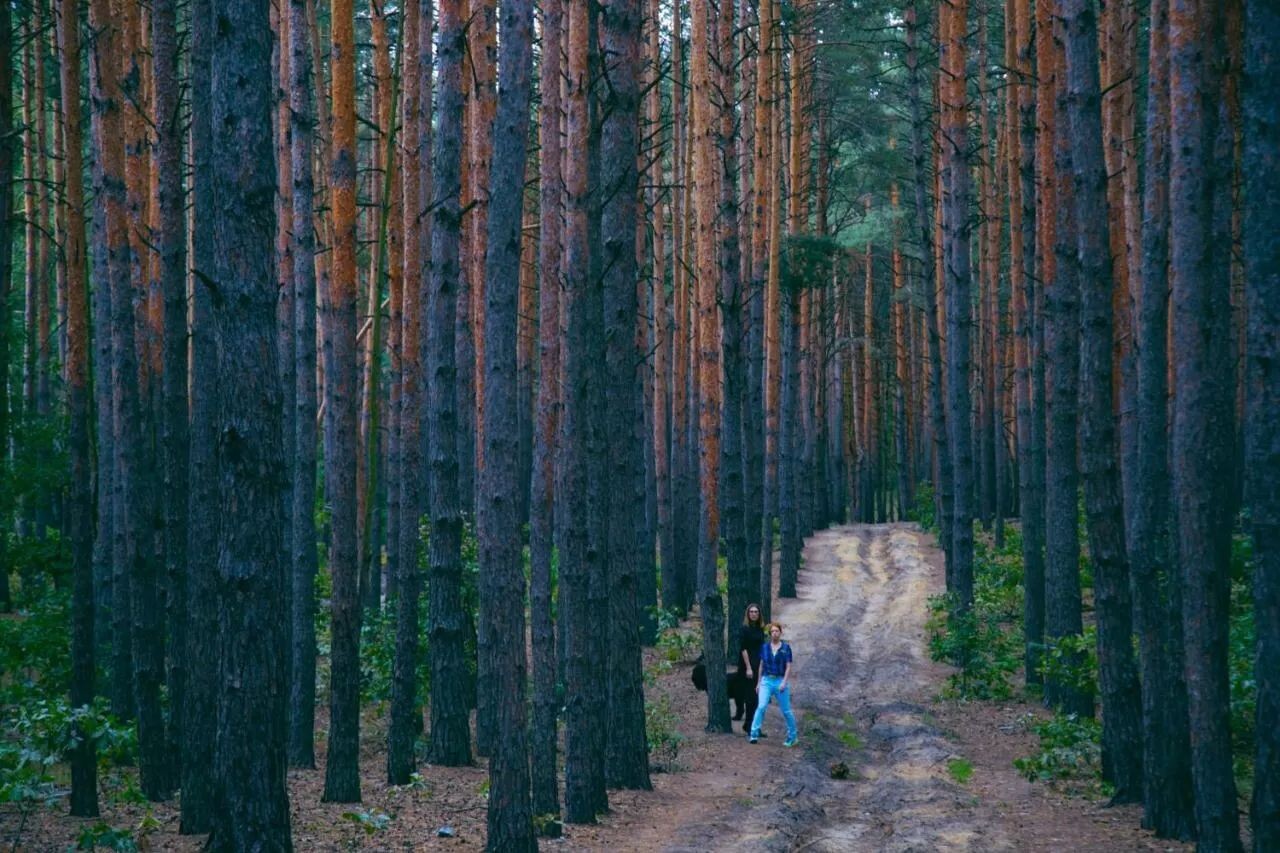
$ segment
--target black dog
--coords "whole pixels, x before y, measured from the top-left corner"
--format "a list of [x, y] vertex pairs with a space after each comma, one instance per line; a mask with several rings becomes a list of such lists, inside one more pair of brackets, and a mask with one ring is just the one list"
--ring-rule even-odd
[[[727, 692], [735, 707], [734, 721], [743, 719], [746, 707], [749, 702], [754, 689], [751, 681], [736, 671], [732, 671], [725, 674], [726, 688]], [[707, 688], [706, 666], [700, 657], [691, 671], [691, 679], [695, 687], [700, 691], [705, 692]]]

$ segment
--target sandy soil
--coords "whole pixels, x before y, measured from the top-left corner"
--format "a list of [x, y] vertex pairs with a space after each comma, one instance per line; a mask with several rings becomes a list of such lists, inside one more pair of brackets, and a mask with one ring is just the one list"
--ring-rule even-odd
[[[782, 749], [784, 729], [777, 709], [770, 709], [764, 730], [773, 736], [752, 747], [736, 726], [734, 735], [705, 733], [706, 699], [688, 680], [691, 661], [679, 662], [647, 689], [648, 698], [670, 701], [683, 742], [671, 772], [654, 773], [652, 792], [610, 792], [611, 811], [595, 825], [567, 827], [564, 839], [543, 843], [543, 850], [696, 851], [1072, 851], [1190, 850], [1190, 846], [1156, 840], [1140, 829], [1137, 807], [1106, 808], [1105, 803], [1028, 783], [1011, 767], [1013, 758], [1033, 752], [1034, 738], [1018, 720], [1041, 709], [1021, 703], [954, 703], [936, 699], [948, 669], [929, 660], [926, 647], [927, 599], [942, 588], [941, 554], [914, 525], [858, 525], [820, 531], [807, 544], [796, 599], [775, 599], [774, 611], [795, 651], [794, 698], [801, 734], [800, 748]], [[485, 768], [420, 768], [425, 782], [417, 788], [390, 789], [384, 782], [383, 721], [368, 717], [362, 734], [365, 804], [357, 807], [320, 804], [323, 772], [290, 772], [295, 847], [298, 851], [479, 849], [483, 845]], [[19, 851], [65, 850], [85, 824], [51, 810], [32, 815]], [[159, 804], [150, 808], [160, 827], [146, 833], [142, 850], [199, 850], [199, 839], [178, 837], [175, 805]], [[393, 818], [385, 829], [367, 834], [342, 814], [351, 811], [382, 812]], [[104, 818], [114, 826], [137, 827], [145, 808], [117, 805], [108, 807]], [[974, 775], [963, 785], [952, 779], [946, 765], [958, 757], [971, 762]], [[17, 815], [0, 810], [0, 842], [12, 838]], [[436, 838], [438, 827], [453, 827], [455, 838]], [[647, 650], [646, 666], [654, 666], [657, 653]]]

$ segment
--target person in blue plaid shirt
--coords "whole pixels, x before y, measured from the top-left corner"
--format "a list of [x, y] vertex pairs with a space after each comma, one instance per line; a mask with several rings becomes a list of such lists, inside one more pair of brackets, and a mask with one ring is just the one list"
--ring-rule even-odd
[[797, 743], [797, 725], [791, 706], [790, 687], [789, 683], [793, 660], [791, 647], [782, 640], [783, 625], [774, 622], [768, 627], [769, 641], [762, 645], [760, 656], [760, 679], [757, 689], [759, 696], [758, 705], [751, 725], [749, 743], [757, 744], [767, 707], [775, 696], [787, 725], [788, 735], [783, 745], [789, 748]]

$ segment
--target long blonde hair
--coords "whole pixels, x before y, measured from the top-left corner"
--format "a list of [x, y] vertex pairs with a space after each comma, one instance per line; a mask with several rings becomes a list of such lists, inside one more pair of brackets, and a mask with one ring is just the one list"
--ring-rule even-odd
[[[765, 627], [759, 605], [755, 603], [750, 603], [744, 611], [743, 622], [743, 626], [749, 626], [764, 629]], [[750, 617], [750, 611], [754, 608], [758, 614], [754, 622]]]

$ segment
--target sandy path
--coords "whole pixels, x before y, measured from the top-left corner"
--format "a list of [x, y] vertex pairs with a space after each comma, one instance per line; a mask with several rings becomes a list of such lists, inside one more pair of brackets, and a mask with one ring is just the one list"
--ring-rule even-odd
[[[797, 598], [781, 601], [774, 610], [796, 652], [794, 699], [800, 721], [802, 751], [780, 749], [781, 719], [772, 708], [766, 727], [776, 734], [758, 747], [724, 743], [736, 755], [734, 768], [771, 782], [750, 781], [746, 797], [739, 777], [734, 785], [703, 785], [704, 802], [688, 802], [672, 814], [677, 826], [666, 825], [666, 851], [756, 849], [829, 851], [1012, 850], [990, 813], [970, 793], [949, 779], [946, 764], [954, 754], [924, 709], [944, 674], [926, 657], [925, 623], [928, 597], [939, 590], [938, 574], [926, 559], [924, 537], [912, 525], [842, 526], [816, 533], [806, 545]], [[852, 780], [832, 780], [830, 767], [840, 761], [850, 767]]]

